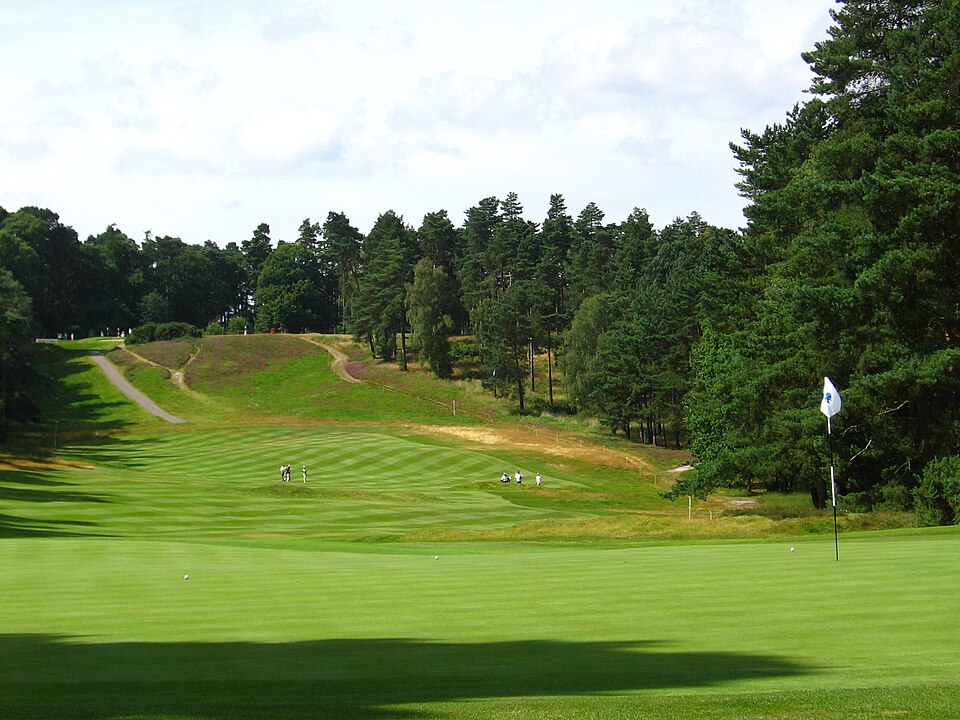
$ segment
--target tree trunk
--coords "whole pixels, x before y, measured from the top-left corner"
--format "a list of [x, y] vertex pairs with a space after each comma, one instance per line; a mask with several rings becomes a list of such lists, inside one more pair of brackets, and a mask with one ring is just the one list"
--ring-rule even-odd
[[819, 510], [825, 509], [827, 504], [827, 488], [825, 480], [817, 480], [811, 484], [810, 489], [812, 503], [814, 507]]
[[548, 371], [548, 386], [549, 404], [552, 409], [554, 406], [552, 370], [552, 349], [551, 345], [552, 339], [548, 330], [547, 339], [547, 349]]
[[516, 381], [519, 404], [519, 411], [524, 412], [524, 374], [521, 370], [521, 349], [517, 344], [513, 344], [512, 349], [513, 361], [514, 365], [511, 369], [511, 373], [515, 377]]
[[405, 324], [401, 323], [401, 345], [400, 368], [403, 372], [407, 370], [407, 352], [406, 341]]
[[535, 392], [535, 372], [534, 361], [535, 351], [533, 339], [531, 338], [529, 345], [529, 359], [530, 381], [530, 388], [531, 392]]

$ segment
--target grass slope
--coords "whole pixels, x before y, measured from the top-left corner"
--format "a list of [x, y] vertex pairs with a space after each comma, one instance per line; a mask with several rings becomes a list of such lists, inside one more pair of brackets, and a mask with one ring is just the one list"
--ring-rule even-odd
[[[833, 538], [779, 525], [796, 538], [733, 544], [692, 538], [763, 536], [767, 517], [686, 522], [686, 510], [660, 501], [651, 477], [552, 442], [528, 443], [498, 427], [457, 424], [456, 433], [428, 434], [453, 420], [438, 404], [419, 402], [415, 395], [344, 383], [332, 375], [325, 353], [295, 337], [204, 341], [196, 356], [180, 347], [146, 347], [144, 357], [186, 372], [196, 396], [175, 388], [160, 367], [120, 360], [129, 376], [164, 406], [189, 418], [187, 426], [165, 426], [113, 394], [83, 357], [61, 347], [43, 350], [61, 391], [47, 406], [67, 427], [55, 452], [46, 430], [33, 437], [33, 454], [7, 455], [0, 474], [0, 717], [170, 720], [352, 718], [800, 718], [955, 718], [960, 704], [960, 626], [956, 611], [960, 535], [956, 528], [842, 536], [840, 563], [833, 561]], [[498, 475], [516, 468], [548, 471], [544, 488], [499, 484]], [[279, 464], [294, 464], [293, 483], [279, 483]], [[301, 464], [309, 466], [308, 483], [299, 482]]]

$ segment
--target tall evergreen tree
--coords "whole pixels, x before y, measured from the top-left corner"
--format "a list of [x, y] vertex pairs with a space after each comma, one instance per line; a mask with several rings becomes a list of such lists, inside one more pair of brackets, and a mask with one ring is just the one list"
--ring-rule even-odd
[[254, 231], [250, 239], [242, 241], [240, 248], [245, 258], [246, 276], [246, 291], [251, 303], [255, 293], [258, 281], [263, 265], [273, 249], [269, 224], [261, 223]]
[[408, 318], [421, 359], [439, 378], [449, 378], [452, 372], [449, 341], [452, 321], [448, 311], [451, 306], [450, 278], [441, 266], [437, 266], [427, 256], [419, 260], [415, 266], [413, 283], [408, 287], [406, 301]]
[[567, 307], [568, 280], [567, 276], [568, 258], [574, 235], [573, 219], [568, 213], [562, 194], [553, 194], [551, 198], [547, 216], [541, 227], [541, 258], [536, 270], [537, 290], [535, 301], [541, 337], [547, 351], [548, 371], [548, 394], [550, 406], [554, 405], [553, 388], [553, 361], [557, 343], [555, 339], [567, 328], [570, 320]]
[[454, 327], [463, 328], [468, 324], [468, 316], [462, 303], [457, 271], [458, 257], [462, 254], [459, 246], [461, 235], [453, 225], [445, 209], [425, 215], [417, 234], [420, 255], [429, 260], [432, 266], [441, 269], [446, 279], [443, 285], [445, 294], [442, 300], [445, 304], [445, 314], [451, 322], [448, 333], [452, 332]]
[[387, 361], [397, 357], [397, 334], [401, 335], [399, 361], [402, 368], [406, 369], [406, 287], [413, 279], [413, 268], [417, 252], [415, 232], [404, 224], [402, 218], [390, 209], [379, 216], [374, 226], [364, 240], [362, 249], [363, 271], [360, 277], [360, 291], [354, 310], [358, 328], [369, 328], [375, 354]]
[[493, 196], [483, 200], [477, 205], [467, 210], [464, 224], [461, 233], [461, 252], [457, 260], [457, 275], [461, 292], [462, 302], [468, 312], [474, 332], [480, 332], [483, 303], [494, 295], [495, 275], [487, 264], [488, 250], [493, 240], [493, 235], [500, 221], [499, 209], [500, 201]]
[[308, 217], [301, 223], [296, 243], [312, 255], [312, 266], [315, 272], [314, 280], [317, 284], [317, 292], [320, 300], [315, 310], [317, 327], [332, 332], [340, 320], [340, 306], [335, 252], [332, 244], [323, 233], [320, 223], [311, 223]]
[[349, 331], [359, 338], [370, 340], [369, 328], [360, 327], [355, 311], [355, 303], [360, 294], [361, 259], [363, 236], [357, 228], [353, 227], [343, 213], [330, 212], [322, 228], [325, 250], [329, 255], [334, 277], [336, 281], [337, 301], [340, 316]]
[[6, 216], [0, 226], [0, 251], [6, 266], [31, 297], [34, 319], [40, 334], [48, 336], [63, 332], [79, 331], [80, 311], [78, 296], [80, 277], [80, 244], [75, 230], [60, 222], [59, 216], [50, 210], [33, 207], [25, 207]]
[[954, 371], [960, 358], [955, 344], [960, 322], [960, 233], [960, 95], [957, 91], [960, 63], [960, 3], [925, 0], [849, 0], [834, 12], [829, 38], [805, 55], [816, 75], [812, 89], [820, 96], [789, 114], [786, 123], [758, 134], [744, 132], [745, 146], [734, 148], [744, 179], [740, 189], [751, 199], [746, 243], [763, 268], [755, 302], [726, 349], [730, 361], [712, 368], [697, 388], [708, 396], [713, 388], [746, 387], [755, 413], [749, 420], [728, 407], [723, 420], [731, 429], [709, 466], [740, 468], [768, 486], [808, 486], [816, 505], [825, 503], [822, 431], [815, 403], [821, 376], [829, 373], [844, 394], [846, 431], [837, 438], [840, 472], [848, 501], [864, 504], [907, 504], [918, 473], [935, 457], [956, 453], [960, 423], [960, 380]]
[[137, 243], [114, 225], [110, 225], [100, 234], [88, 237], [81, 247], [81, 278], [78, 292], [82, 318], [82, 328], [92, 334], [119, 328], [130, 328], [139, 323], [137, 310], [143, 291], [145, 259]]

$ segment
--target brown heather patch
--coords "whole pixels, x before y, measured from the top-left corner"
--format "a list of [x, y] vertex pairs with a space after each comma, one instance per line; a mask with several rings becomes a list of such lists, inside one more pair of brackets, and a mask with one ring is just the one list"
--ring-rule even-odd
[[[416, 530], [403, 536], [401, 540], [414, 542], [443, 541], [604, 542], [638, 542], [664, 540], [719, 540], [758, 539], [826, 534], [832, 527], [832, 516], [829, 528], [810, 523], [808, 519], [794, 519], [779, 521], [757, 516], [744, 516], [725, 518], [686, 517], [686, 508], [677, 507], [674, 511], [651, 512], [614, 510], [599, 516], [529, 521], [506, 528], [487, 530], [469, 530], [429, 527]], [[914, 517], [908, 513], [871, 513], [845, 516], [838, 523], [841, 532], [849, 532], [912, 527]]]
[[[135, 370], [139, 367], [143, 367], [143, 361], [138, 357], [139, 347], [137, 351], [129, 351], [122, 347], [117, 347], [107, 353], [107, 357], [111, 363], [125, 371], [131, 370]], [[168, 378], [171, 372], [168, 368], [161, 368], [166, 371]], [[152, 361], [145, 361], [159, 367], [159, 364], [152, 363]]]
[[179, 369], [187, 364], [195, 350], [195, 344], [185, 340], [163, 341], [131, 346], [127, 351], [140, 356], [153, 363], [169, 369]]
[[0, 471], [19, 471], [42, 470], [87, 469], [94, 467], [91, 465], [75, 461], [59, 459], [43, 460], [38, 460], [22, 458], [11, 458], [0, 458]]
[[187, 381], [189, 385], [210, 383], [216, 385], [233, 384], [241, 377], [258, 373], [274, 365], [321, 350], [294, 336], [257, 334], [248, 336], [237, 335], [211, 336], [203, 339], [198, 354], [187, 370]]
[[584, 442], [576, 436], [522, 426], [499, 425], [494, 427], [412, 425], [408, 428], [423, 434], [447, 435], [482, 445], [536, 452], [553, 456], [570, 458], [598, 465], [639, 468], [648, 472], [653, 472], [653, 466], [645, 460], [623, 452], [611, 450], [603, 446]]
[[613, 512], [600, 516], [530, 521], [510, 527], [490, 530], [462, 530], [431, 527], [417, 530], [402, 537], [403, 541], [483, 541], [570, 542], [641, 541], [687, 539], [737, 539], [757, 537], [768, 537], [781, 534], [773, 521], [762, 518], [719, 520], [686, 519], [685, 510], [682, 516], [659, 513], [627, 513]]

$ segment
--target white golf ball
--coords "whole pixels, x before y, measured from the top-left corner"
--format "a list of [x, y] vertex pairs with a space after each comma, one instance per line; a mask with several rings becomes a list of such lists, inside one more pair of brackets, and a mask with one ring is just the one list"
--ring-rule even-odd
[[189, 575], [184, 575], [184, 580], [188, 580], [189, 579]]
[[433, 559], [438, 560], [439, 560], [439, 556], [438, 555]]
[[795, 547], [791, 547], [790, 550], [791, 552], [795, 552]]

